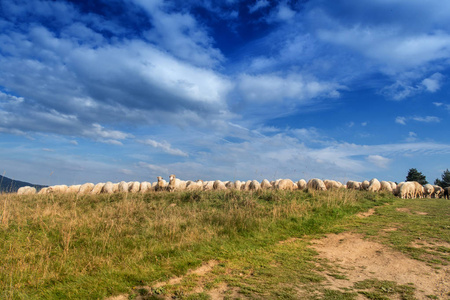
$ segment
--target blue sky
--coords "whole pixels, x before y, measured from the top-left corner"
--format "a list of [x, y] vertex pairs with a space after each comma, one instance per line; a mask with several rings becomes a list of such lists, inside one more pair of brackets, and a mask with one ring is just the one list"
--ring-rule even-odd
[[70, 184], [124, 180], [155, 181], [156, 177], [174, 174], [185, 180], [233, 180], [290, 178], [295, 180], [315, 177], [345, 181], [378, 178], [382, 180], [403, 181], [409, 168], [418, 168], [431, 183], [450, 167], [450, 80], [450, 2], [438, 0], [296, 1], [240, 0], [206, 1], [115, 0], [80, 1], [0, 0], [0, 172], [7, 177], [42, 184]]

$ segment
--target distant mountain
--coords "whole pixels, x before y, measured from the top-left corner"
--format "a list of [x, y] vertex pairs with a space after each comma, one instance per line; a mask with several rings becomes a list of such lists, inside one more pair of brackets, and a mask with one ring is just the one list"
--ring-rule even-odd
[[11, 179], [4, 176], [0, 175], [0, 192], [3, 193], [12, 193], [17, 192], [17, 191], [20, 187], [27, 186], [31, 186], [36, 187], [37, 191], [46, 186], [33, 184], [26, 182]]

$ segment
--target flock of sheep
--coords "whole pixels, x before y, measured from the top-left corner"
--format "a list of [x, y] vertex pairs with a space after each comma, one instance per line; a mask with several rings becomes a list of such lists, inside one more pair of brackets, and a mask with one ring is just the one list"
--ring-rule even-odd
[[230, 189], [252, 191], [263, 189], [290, 190], [319, 190], [323, 191], [342, 188], [377, 192], [381, 191], [390, 192], [399, 197], [404, 198], [449, 198], [450, 186], [444, 189], [440, 186], [427, 184], [423, 186], [417, 182], [402, 182], [398, 184], [390, 181], [380, 181], [375, 178], [369, 181], [366, 180], [362, 182], [352, 181], [348, 181], [345, 185], [337, 181], [331, 180], [312, 179], [307, 182], [303, 179], [296, 182], [289, 179], [280, 179], [270, 182], [265, 178], [261, 183], [255, 180], [251, 181], [242, 182], [238, 180], [234, 182], [230, 181], [223, 182], [219, 180], [213, 181], [205, 181], [201, 180], [193, 181], [184, 181], [179, 179], [174, 175], [170, 175], [168, 183], [160, 175], [155, 182], [127, 182], [123, 181], [119, 183], [108, 182], [95, 184], [91, 183], [86, 183], [82, 185], [56, 185], [44, 188], [37, 192], [36, 188], [28, 186], [19, 188], [17, 193], [22, 195], [31, 194], [71, 193], [80, 195], [95, 194], [111, 194], [120, 192], [127, 193], [141, 193], [165, 191], [173, 192], [176, 191], [197, 191], [220, 190]]

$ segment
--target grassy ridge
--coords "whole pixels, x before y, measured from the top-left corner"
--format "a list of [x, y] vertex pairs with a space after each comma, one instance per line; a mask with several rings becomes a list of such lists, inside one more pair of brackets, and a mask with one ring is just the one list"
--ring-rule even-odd
[[230, 259], [275, 244], [279, 241], [308, 234], [320, 234], [330, 229], [337, 221], [379, 204], [395, 201], [388, 195], [346, 190], [318, 193], [271, 191], [253, 193], [237, 191], [172, 193], [124, 194], [89, 196], [63, 195], [36, 195], [32, 196], [0, 195], [0, 298], [13, 299], [93, 299], [130, 291], [131, 287], [145, 284], [183, 274], [189, 269], [211, 259]]

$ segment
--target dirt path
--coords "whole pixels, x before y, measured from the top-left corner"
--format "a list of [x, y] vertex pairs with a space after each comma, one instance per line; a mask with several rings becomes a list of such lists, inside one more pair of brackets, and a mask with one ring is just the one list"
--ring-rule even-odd
[[[319, 257], [324, 258], [328, 261], [337, 266], [340, 272], [345, 275], [345, 279], [337, 279], [331, 276], [324, 274], [328, 281], [329, 288], [338, 290], [353, 287], [355, 283], [369, 279], [386, 280], [395, 282], [401, 285], [413, 285], [415, 288], [415, 297], [418, 299], [431, 299], [426, 295], [434, 295], [441, 299], [448, 299], [450, 290], [450, 270], [449, 266], [443, 266], [439, 269], [435, 269], [423, 262], [406, 257], [404, 254], [393, 250], [384, 245], [364, 239], [362, 235], [346, 232], [344, 233], [328, 235], [328, 237], [313, 241], [313, 248], [318, 251]], [[360, 299], [366, 299], [362, 295]]]

